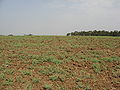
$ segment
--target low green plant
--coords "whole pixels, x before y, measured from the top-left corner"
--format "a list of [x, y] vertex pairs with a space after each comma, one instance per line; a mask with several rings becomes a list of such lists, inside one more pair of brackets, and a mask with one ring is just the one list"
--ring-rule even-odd
[[80, 77], [76, 79], [76, 82], [79, 82], [83, 79]]
[[40, 79], [38, 78], [34, 78], [36, 77], [32, 78], [32, 83], [39, 83], [40, 81]]
[[99, 63], [101, 61], [97, 59], [90, 59], [90, 61], [92, 61], [94, 63]]
[[25, 88], [25, 90], [32, 90], [32, 84], [30, 83], [28, 83]]
[[42, 87], [46, 90], [52, 90], [52, 85], [48, 84], [46, 84]]
[[23, 76], [17, 76], [16, 78], [16, 82], [23, 83], [27, 82], [21, 77]]
[[50, 77], [49, 76], [50, 80], [55, 81], [59, 79], [60, 78], [56, 75], [51, 76]]
[[12, 78], [7, 78], [3, 83], [3, 85], [7, 85], [8, 86], [13, 85], [14, 79]]
[[36, 59], [33, 59], [32, 61], [32, 65], [34, 65], [34, 66], [40, 63], [40, 61]]
[[101, 59], [104, 61], [111, 62], [116, 61], [120, 61], [120, 57], [116, 56], [112, 56], [114, 57], [106, 57]]
[[1, 66], [0, 67], [0, 71], [4, 71], [5, 69], [5, 67]]
[[59, 74], [63, 74], [65, 72], [63, 70], [57, 67], [53, 66], [48, 66], [50, 67], [45, 67], [44, 69], [39, 71], [41, 73], [46, 75]]
[[56, 64], [61, 64], [62, 62], [63, 61], [59, 60], [52, 56], [47, 56], [49, 57], [45, 57], [41, 60], [44, 62], [52, 62]]
[[65, 81], [65, 76], [64, 75], [60, 75], [59, 78], [60, 81], [63, 82]]
[[95, 72], [98, 73], [101, 71], [100, 64], [96, 63], [97, 64], [93, 64], [92, 66]]
[[83, 83], [81, 82], [77, 82], [77, 88], [79, 88], [79, 89], [84, 87]]
[[27, 75], [31, 76], [32, 74], [33, 73], [29, 70], [23, 70], [21, 71], [22, 75]]
[[4, 72], [5, 74], [9, 74], [10, 75], [14, 74], [14, 69], [5, 69]]
[[3, 73], [0, 74], [0, 79], [4, 80], [5, 78], [5, 74]]

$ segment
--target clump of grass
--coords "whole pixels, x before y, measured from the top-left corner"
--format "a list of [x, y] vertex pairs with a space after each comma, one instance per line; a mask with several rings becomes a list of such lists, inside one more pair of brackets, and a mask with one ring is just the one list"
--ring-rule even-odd
[[46, 84], [42, 87], [46, 90], [52, 90], [52, 85], [50, 84]]
[[81, 82], [77, 82], [77, 84], [76, 88], [80, 88], [79, 89], [84, 87], [83, 83]]
[[98, 73], [101, 71], [100, 64], [96, 64], [98, 63], [92, 65], [92, 66], [95, 72]]
[[40, 61], [36, 59], [33, 59], [32, 61], [32, 65], [34, 65], [34, 66], [40, 63]]
[[14, 74], [14, 69], [6, 69], [5, 68], [4, 73], [10, 75]]
[[79, 82], [83, 79], [80, 77], [76, 79], [76, 82]]
[[5, 74], [3, 73], [0, 74], [0, 79], [4, 80], [5, 78]]
[[42, 57], [38, 55], [32, 55], [28, 57], [30, 57], [30, 59], [42, 60], [41, 59]]
[[32, 78], [32, 83], [39, 83], [40, 81], [40, 79], [38, 78], [34, 78], [36, 77]]
[[25, 88], [25, 90], [32, 90], [32, 84], [30, 83], [28, 83]]
[[32, 74], [33, 73], [29, 70], [23, 70], [19, 72], [23, 73], [21, 74], [23, 75], [27, 75], [31, 76]]
[[16, 82], [23, 83], [27, 82], [24, 80], [23, 80], [22, 76], [17, 76], [16, 78]]
[[94, 63], [99, 63], [101, 61], [97, 59], [90, 59], [90, 61], [92, 61]]
[[59, 79], [62, 83], [63, 82], [65, 81], [65, 76], [61, 75], [60, 74]]
[[5, 85], [9, 86], [13, 84], [14, 79], [13, 78], [10, 78], [6, 79], [3, 83], [3, 85]]
[[55, 81], [59, 79], [60, 78], [56, 75], [51, 76], [50, 77], [49, 76], [50, 80]]
[[6, 69], [2, 66], [0, 66], [0, 71], [4, 71]]
[[63, 74], [65, 72], [63, 70], [57, 67], [51, 66], [47, 67], [46, 66], [43, 70], [39, 71], [41, 73], [46, 75], [59, 74]]
[[120, 61], [120, 57], [116, 56], [112, 56], [114, 57], [110, 57], [102, 58], [103, 61], [111, 62], [116, 61]]
[[61, 64], [62, 62], [63, 61], [59, 60], [52, 56], [47, 56], [49, 57], [45, 57], [41, 60], [44, 62], [52, 62], [56, 64]]

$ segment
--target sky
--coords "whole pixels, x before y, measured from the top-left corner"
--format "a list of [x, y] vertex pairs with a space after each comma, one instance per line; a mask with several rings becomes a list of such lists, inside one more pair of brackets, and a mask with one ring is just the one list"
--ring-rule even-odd
[[85, 31], [92, 30], [107, 30], [111, 31], [112, 30], [120, 30], [120, 0], [0, 0], [0, 35], [6, 35], [10, 34], [19, 35], [29, 34], [42, 35], [66, 35], [66, 33], [76, 31], [87, 30]]

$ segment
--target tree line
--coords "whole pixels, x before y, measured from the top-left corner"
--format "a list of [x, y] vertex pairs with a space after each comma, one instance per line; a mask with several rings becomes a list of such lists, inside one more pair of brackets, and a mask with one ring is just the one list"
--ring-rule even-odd
[[106, 30], [99, 31], [96, 30], [92, 31], [79, 31], [81, 32], [76, 31], [69, 33], [67, 33], [67, 36], [120, 36], [120, 31], [114, 30], [116, 31], [104, 31]]

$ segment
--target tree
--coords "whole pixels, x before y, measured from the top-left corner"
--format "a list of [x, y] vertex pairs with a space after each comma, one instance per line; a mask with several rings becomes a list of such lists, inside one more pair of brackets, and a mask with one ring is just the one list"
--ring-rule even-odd
[[67, 33], [67, 36], [70, 36], [71, 33]]

